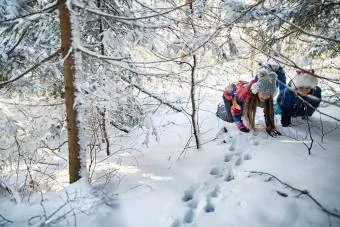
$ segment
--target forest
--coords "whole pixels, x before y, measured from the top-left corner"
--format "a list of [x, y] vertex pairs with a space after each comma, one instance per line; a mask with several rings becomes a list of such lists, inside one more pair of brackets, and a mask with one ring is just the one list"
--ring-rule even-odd
[[[0, 226], [213, 226], [340, 226], [340, 27], [340, 2], [335, 0], [0, 0]], [[275, 71], [275, 82], [267, 101], [263, 101], [260, 94], [264, 88], [260, 82], [269, 76], [273, 65], [283, 71], [284, 82]], [[254, 92], [257, 101], [250, 114], [250, 99], [241, 100], [235, 87], [239, 81], [249, 81], [248, 93]], [[304, 115], [295, 112], [298, 105], [290, 105], [294, 97], [301, 107]], [[225, 118], [229, 108], [231, 120]], [[309, 89], [307, 94], [301, 94], [302, 89]], [[260, 103], [266, 103], [262, 111]], [[258, 85], [255, 93], [253, 83]], [[310, 79], [302, 81], [302, 76]]]

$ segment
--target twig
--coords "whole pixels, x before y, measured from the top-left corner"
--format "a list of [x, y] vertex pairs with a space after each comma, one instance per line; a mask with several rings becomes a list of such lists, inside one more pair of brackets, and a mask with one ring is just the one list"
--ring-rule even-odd
[[184, 153], [188, 147], [189, 143], [190, 145], [191, 140], [193, 137], [193, 135], [191, 135], [188, 140], [185, 146], [180, 154], [177, 159], [177, 162], [179, 160]]
[[6, 218], [2, 215], [0, 213], [0, 219], [1, 217], [0, 222], [0, 226], [5, 226], [10, 224], [14, 222]]
[[151, 97], [157, 100], [163, 104], [177, 111], [177, 112], [181, 112], [182, 110], [176, 107], [170, 103], [163, 100], [159, 97], [155, 95], [148, 91], [147, 91], [143, 88], [137, 85], [130, 81], [126, 78], [122, 76], [121, 75], [121, 79], [124, 81], [128, 83], [135, 88]]
[[124, 128], [121, 126], [120, 126], [112, 121], [110, 121], [110, 124], [119, 130], [125, 133], [129, 133], [130, 131], [128, 129]]
[[[311, 140], [311, 142], [309, 146], [306, 147], [308, 147], [308, 151], [309, 155], [311, 155], [311, 151], [314, 141], [313, 136], [312, 138], [311, 128], [309, 120], [309, 117], [307, 113], [306, 115], [307, 123], [309, 136]], [[307, 108], [306, 105], [305, 108]]]
[[322, 135], [321, 138], [321, 142], [323, 142], [324, 136], [325, 135], [324, 132], [324, 128], [322, 119], [322, 115], [320, 113], [319, 118], [320, 118], [321, 130]]
[[280, 183], [291, 189], [300, 193], [300, 195], [305, 195], [313, 201], [316, 205], [320, 207], [323, 212], [327, 213], [327, 214], [337, 218], [340, 218], [340, 214], [335, 212], [333, 212], [324, 207], [321, 203], [317, 200], [306, 190], [302, 190], [290, 185], [289, 184], [284, 182], [277, 177], [269, 173], [260, 171], [246, 171], [253, 174], [263, 175], [267, 175], [276, 180]]
[[54, 151], [56, 150], [60, 150], [61, 147], [69, 141], [65, 141], [57, 147], [56, 148], [52, 148], [48, 147], [48, 145], [44, 142], [42, 143], [46, 146], [44, 147], [40, 147], [37, 149], [42, 149], [46, 148], [44, 149], [49, 149], [53, 154], [62, 159], [66, 161], [67, 161], [67, 159], [61, 156]]

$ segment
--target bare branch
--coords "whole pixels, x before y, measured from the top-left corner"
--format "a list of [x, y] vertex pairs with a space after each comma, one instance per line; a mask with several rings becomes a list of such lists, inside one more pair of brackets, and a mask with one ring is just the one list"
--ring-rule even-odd
[[6, 218], [2, 215], [0, 213], [0, 226], [5, 226], [10, 224], [14, 222]]
[[302, 190], [290, 185], [289, 184], [284, 182], [277, 177], [269, 173], [260, 171], [246, 171], [253, 174], [263, 175], [267, 175], [276, 180], [280, 183], [289, 188], [300, 193], [300, 195], [305, 195], [313, 201], [316, 205], [320, 207], [322, 211], [334, 217], [339, 218], [340, 218], [340, 214], [336, 212], [333, 212], [326, 208], [317, 200], [306, 190]]
[[137, 89], [153, 98], [157, 100], [163, 104], [177, 111], [177, 112], [181, 112], [182, 110], [176, 107], [170, 103], [165, 101], [164, 100], [141, 87], [133, 83], [126, 78], [122, 76], [121, 75], [121, 79], [126, 82], [128, 83]]
[[311, 142], [309, 146], [307, 146], [309, 155], [311, 155], [311, 150], [313, 146], [314, 140], [312, 136], [311, 128], [309, 120], [309, 116], [307, 115], [306, 114], [307, 122], [309, 136], [311, 140]]

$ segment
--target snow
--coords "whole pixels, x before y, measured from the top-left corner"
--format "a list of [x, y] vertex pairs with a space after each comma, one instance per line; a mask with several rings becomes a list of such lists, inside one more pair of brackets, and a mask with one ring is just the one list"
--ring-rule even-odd
[[[250, 173], [256, 171], [269, 173], [295, 188], [308, 191], [325, 209], [338, 214], [340, 201], [340, 157], [339, 128], [327, 134], [321, 143], [320, 124], [318, 113], [311, 120], [314, 143], [310, 156], [302, 141], [308, 144], [310, 140], [306, 133], [306, 122], [300, 119], [295, 119], [292, 127], [279, 129], [285, 136], [272, 138], [260, 130], [256, 133], [245, 134], [237, 131], [233, 124], [227, 124], [216, 118], [213, 113], [204, 112], [200, 113], [203, 148], [195, 151], [193, 143], [182, 153], [190, 134], [191, 127], [186, 117], [181, 113], [161, 114], [146, 122], [146, 132], [142, 130], [134, 130], [129, 137], [122, 138], [122, 142], [129, 143], [139, 149], [119, 153], [121, 163], [114, 163], [111, 158], [100, 157], [97, 172], [103, 172], [113, 168], [120, 177], [119, 184], [115, 180], [104, 186], [91, 186], [81, 181], [65, 187], [61, 191], [42, 194], [32, 194], [29, 200], [15, 201], [0, 199], [0, 214], [12, 221], [11, 226], [45, 225], [60, 226], [103, 226], [109, 223], [115, 226], [235, 226], [329, 226], [340, 226], [340, 219], [326, 214], [309, 198], [285, 186], [269, 176]], [[219, 95], [208, 96], [202, 105], [206, 108], [213, 108], [214, 104], [219, 101]], [[323, 126], [325, 132], [339, 126], [334, 120], [324, 117]], [[321, 111], [334, 114], [336, 107], [322, 107]], [[260, 113], [257, 118], [258, 128], [262, 128], [263, 120]], [[218, 131], [225, 125], [230, 132], [222, 134]], [[299, 137], [301, 142], [289, 137]], [[66, 172], [60, 176], [68, 176]]]
[[[283, 181], [303, 190], [306, 189], [330, 210], [339, 210], [339, 169], [338, 165], [340, 158], [338, 151], [340, 147], [336, 139], [339, 131], [328, 139], [329, 146], [324, 150], [317, 147], [310, 156], [303, 145], [286, 138], [273, 139], [262, 133], [256, 136], [250, 135], [243, 135], [228, 125], [231, 135], [236, 141], [225, 144], [210, 143], [199, 151], [188, 151], [186, 157], [176, 162], [171, 163], [167, 157], [168, 149], [158, 147], [148, 152], [148, 156], [157, 157], [158, 162], [147, 158], [139, 159], [139, 168], [173, 180], [164, 180], [160, 182], [150, 179], [145, 179], [138, 182], [149, 185], [151, 189], [143, 187], [138, 191], [129, 193], [127, 199], [131, 200], [131, 194], [135, 196], [132, 201], [124, 201], [124, 207], [125, 211], [138, 210], [138, 214], [127, 217], [127, 226], [156, 226], [312, 226], [326, 226], [329, 221], [327, 216], [310, 200], [304, 196], [296, 197], [297, 193], [274, 181], [266, 182], [268, 177], [251, 175], [248, 171], [264, 171], [275, 175]], [[143, 170], [133, 174], [140, 176], [132, 181], [131, 187], [142, 176]], [[276, 191], [287, 193], [288, 197], [281, 197]], [[331, 218], [333, 225], [338, 225], [340, 220]], [[327, 166], [324, 171], [320, 171], [321, 166]], [[234, 175], [235, 179], [230, 180], [230, 175]], [[122, 194], [122, 200], [127, 197]], [[285, 132], [290, 130], [281, 130]]]
[[[251, 70], [250, 61], [221, 64], [216, 63], [221, 47], [200, 57], [197, 79], [198, 100], [199, 106], [198, 118], [202, 148], [196, 151], [189, 118], [184, 111], [190, 112], [190, 107], [184, 105], [188, 102], [188, 67], [179, 66], [169, 60], [179, 59], [180, 50], [201, 53], [204, 45], [208, 50], [216, 46], [211, 42], [225, 35], [221, 29], [239, 20], [251, 20], [250, 16], [244, 15], [245, 1], [232, 1], [221, 4], [226, 10], [220, 21], [209, 29], [196, 33], [171, 30], [164, 34], [148, 32], [152, 29], [187, 21], [186, 17], [172, 15], [173, 9], [169, 8], [143, 14], [139, 12], [118, 16], [84, 5], [82, 1], [71, 1], [77, 6], [95, 15], [100, 15], [123, 24], [147, 28], [138, 32], [127, 30], [121, 34], [108, 30], [102, 32], [106, 55], [99, 54], [89, 45], [82, 42], [78, 25], [73, 17], [73, 45], [68, 54], [75, 50], [80, 54], [76, 56], [77, 63], [76, 86], [78, 92], [75, 106], [80, 112], [79, 122], [84, 126], [95, 111], [88, 106], [108, 109], [108, 118], [113, 121], [118, 114], [113, 110], [130, 111], [142, 115], [143, 121], [136, 126], [132, 122], [129, 134], [119, 134], [110, 128], [111, 156], [100, 151], [104, 145], [99, 135], [94, 139], [99, 152], [95, 154], [82, 152], [83, 169], [82, 174], [86, 178], [69, 185], [64, 106], [49, 106], [53, 100], [38, 99], [30, 93], [18, 92], [8, 99], [2, 97], [0, 101], [0, 146], [2, 162], [0, 168], [0, 226], [100, 226], [137, 227], [164, 226], [178, 227], [185, 226], [261, 226], [303, 226], [340, 226], [340, 162], [339, 123], [336, 117], [330, 118], [315, 113], [311, 119], [312, 140], [307, 132], [306, 120], [294, 119], [292, 127], [282, 128], [277, 117], [278, 130], [284, 135], [276, 138], [269, 137], [263, 130], [264, 120], [259, 109], [257, 119], [258, 131], [245, 134], [237, 131], [234, 125], [223, 122], [215, 116], [216, 105], [221, 101], [222, 91], [218, 91], [233, 79], [251, 79], [250, 71], [247, 76], [242, 68]], [[122, 69], [141, 75], [130, 83], [136, 85], [160, 98], [184, 109], [181, 113], [174, 113], [162, 104], [151, 116], [136, 110], [140, 100], [129, 103], [128, 98], [144, 98], [119, 83], [116, 78], [127, 75], [121, 73]], [[21, 1], [7, 1], [0, 6], [0, 13], [5, 10], [4, 19], [10, 19], [19, 15]], [[44, 32], [52, 30], [45, 27], [35, 43], [25, 50], [33, 56], [40, 42], [51, 36]], [[80, 52], [119, 67], [109, 70], [98, 62], [81, 59]], [[339, 116], [339, 107], [324, 105], [319, 110], [333, 116]], [[38, 14], [15, 20], [17, 30], [23, 27], [28, 19], [37, 19], [44, 14]], [[82, 151], [86, 151], [91, 136], [83, 129], [81, 140]], [[208, 10], [203, 1], [197, 1], [195, 7], [196, 12]], [[145, 81], [142, 75], [158, 79], [163, 77], [168, 79], [158, 82]], [[48, 64], [58, 72], [57, 67], [64, 59]], [[39, 4], [51, 6], [51, 1], [39, 0]], [[13, 74], [20, 74], [19, 66], [14, 64]], [[86, 66], [94, 70], [93, 75], [87, 76]], [[148, 45], [158, 48], [154, 52], [145, 50]], [[158, 5], [168, 7], [169, 3], [156, 1]], [[24, 157], [22, 162], [16, 162], [16, 155]], [[38, 90], [42, 83], [28, 88]], [[16, 86], [23, 90], [22, 79]], [[262, 18], [261, 11], [255, 11], [257, 17]], [[279, 13], [283, 17], [288, 14], [289, 10]], [[228, 129], [228, 133], [222, 133], [223, 126]], [[309, 156], [307, 146], [313, 145]], [[242, 55], [248, 58], [246, 51], [241, 50]], [[9, 57], [4, 54], [0, 57], [5, 60]], [[167, 22], [164, 17], [170, 17], [171, 22]], [[105, 74], [114, 74], [111, 78]], [[41, 56], [47, 55], [45, 50]], [[150, 20], [156, 15], [155, 21]], [[165, 58], [160, 59], [157, 54]]]

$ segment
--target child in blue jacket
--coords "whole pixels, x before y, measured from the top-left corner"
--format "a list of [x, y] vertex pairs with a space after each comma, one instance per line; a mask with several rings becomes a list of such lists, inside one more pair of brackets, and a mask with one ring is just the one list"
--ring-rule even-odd
[[[321, 101], [321, 89], [317, 85], [317, 77], [314, 76], [314, 70], [299, 70], [294, 78], [289, 82], [288, 87], [290, 88], [285, 88], [283, 92], [280, 93], [277, 99], [277, 104], [281, 110], [281, 123], [283, 127], [288, 127], [291, 123], [291, 117], [295, 117], [300, 116], [302, 117], [311, 116], [319, 106]], [[307, 97], [307, 95], [315, 96], [313, 97]]]

